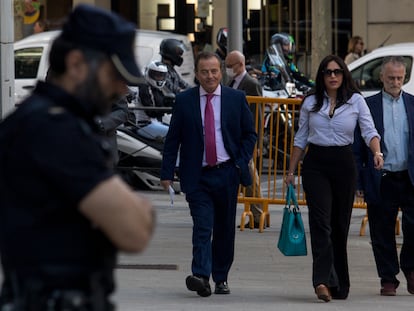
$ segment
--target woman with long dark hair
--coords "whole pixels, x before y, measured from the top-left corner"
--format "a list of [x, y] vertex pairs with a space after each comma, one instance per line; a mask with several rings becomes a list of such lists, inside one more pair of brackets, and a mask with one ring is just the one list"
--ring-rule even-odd
[[364, 99], [355, 85], [347, 66], [342, 59], [334, 55], [329, 55], [323, 59], [318, 68], [316, 79], [315, 92], [305, 97], [302, 103], [299, 121], [299, 128], [295, 136], [293, 149], [288, 173], [286, 179], [286, 184], [293, 184], [295, 180], [294, 173], [300, 160], [304, 155], [302, 169], [302, 180], [309, 211], [309, 223], [313, 262], [313, 272], [312, 281], [317, 297], [326, 302], [332, 299], [347, 299], [350, 285], [347, 258], [347, 240], [356, 186], [356, 169], [352, 149], [355, 126], [359, 125], [365, 142], [370, 148], [374, 155], [375, 167], [380, 170], [383, 164], [383, 160], [379, 142], [380, 138], [375, 128], [370, 112]]

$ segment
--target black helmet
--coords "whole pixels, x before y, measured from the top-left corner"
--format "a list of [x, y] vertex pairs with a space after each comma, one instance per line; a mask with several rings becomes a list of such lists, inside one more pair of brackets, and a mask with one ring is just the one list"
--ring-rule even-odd
[[182, 56], [185, 50], [185, 46], [183, 42], [179, 40], [170, 38], [172, 39], [165, 39], [161, 42], [160, 47], [160, 54], [162, 57], [167, 59], [171, 61], [173, 65], [180, 66], [182, 65], [183, 61], [183, 60]]
[[283, 52], [284, 56], [288, 59], [293, 59], [293, 56], [295, 52], [295, 45], [294, 38], [290, 35], [286, 33], [277, 33], [272, 36], [270, 41], [271, 45], [275, 44], [276, 45], [280, 44], [279, 45]]
[[224, 54], [227, 54], [227, 47], [228, 29], [226, 28], [220, 28], [217, 34], [216, 41], [217, 44]]

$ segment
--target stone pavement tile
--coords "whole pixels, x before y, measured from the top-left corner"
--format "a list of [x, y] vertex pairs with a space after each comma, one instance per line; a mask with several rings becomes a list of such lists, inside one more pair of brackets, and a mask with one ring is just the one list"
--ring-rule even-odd
[[[271, 226], [260, 233], [256, 230], [246, 229], [242, 232], [236, 228], [235, 260], [228, 279], [232, 293], [228, 295], [213, 295], [204, 299], [185, 288], [185, 277], [191, 273], [191, 220], [186, 205], [178, 195], [175, 208], [168, 207], [168, 201], [157, 196], [158, 225], [152, 242], [146, 251], [139, 255], [120, 255], [120, 263], [134, 264], [175, 265], [177, 270], [143, 269], [117, 269], [118, 290], [115, 297], [121, 311], [138, 310], [201, 310], [289, 310], [313, 311], [320, 310], [356, 310], [360, 311], [377, 310], [411, 310], [414, 299], [407, 291], [404, 278], [397, 292], [398, 300], [379, 296], [379, 283], [368, 235], [359, 237], [359, 226], [365, 210], [354, 210], [352, 218], [348, 245], [351, 285], [350, 294], [348, 300], [336, 300], [326, 303], [319, 301], [314, 294], [311, 281], [311, 267], [310, 242], [308, 233], [308, 255], [299, 257], [285, 257], [277, 250], [276, 245], [281, 223], [282, 206], [271, 206]], [[303, 207], [302, 212], [306, 230], [308, 231], [307, 209]], [[238, 224], [243, 209], [241, 204], [238, 208]]]
[[[383, 297], [379, 295], [379, 284], [369, 238], [369, 230], [363, 238], [359, 236], [360, 223], [366, 210], [353, 210], [348, 246], [351, 285], [350, 294], [348, 300], [336, 300], [326, 303], [317, 300], [311, 285], [311, 266], [310, 243], [308, 235], [308, 255], [299, 257], [285, 257], [277, 250], [276, 245], [281, 223], [282, 206], [270, 206], [271, 226], [259, 234], [257, 229], [253, 230], [247, 229], [242, 232], [236, 229], [235, 260], [228, 280], [232, 293], [228, 295], [213, 295], [205, 299], [187, 290], [185, 284], [185, 277], [191, 273], [191, 236], [192, 224], [188, 209], [183, 196], [177, 196], [174, 208], [169, 207], [168, 195], [161, 193], [145, 193], [152, 198], [157, 212], [157, 228], [148, 249], [141, 254], [120, 254], [118, 263], [123, 267], [115, 270], [117, 289], [113, 298], [120, 311], [154, 310], [161, 311], [209, 311], [213, 310], [240, 311], [258, 310], [263, 311], [317, 311], [321, 310], [366, 311], [396, 310], [407, 311], [413, 309], [414, 297], [407, 292], [405, 280], [401, 272], [398, 277], [402, 283], [397, 291], [397, 297]], [[306, 230], [308, 231], [307, 210], [303, 207], [302, 212]], [[240, 204], [237, 211], [238, 224], [243, 208]], [[402, 236], [397, 236], [397, 242], [402, 243]]]

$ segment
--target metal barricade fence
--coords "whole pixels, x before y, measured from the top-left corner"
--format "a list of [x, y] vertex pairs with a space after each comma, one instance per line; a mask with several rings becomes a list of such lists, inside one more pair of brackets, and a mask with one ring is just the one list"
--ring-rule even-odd
[[[285, 204], [286, 185], [284, 181], [289, 167], [290, 156], [293, 146], [294, 134], [298, 127], [299, 113], [302, 99], [260, 97], [254, 96], [246, 96], [249, 105], [253, 106], [255, 127], [258, 134], [258, 140], [255, 148], [251, 165], [251, 171], [253, 179], [253, 184], [249, 187], [240, 187], [238, 202], [244, 204], [244, 211], [241, 217], [240, 230], [243, 230], [246, 217], [250, 220], [250, 228], [253, 229], [253, 215], [250, 209], [250, 204], [260, 204], [262, 208], [263, 212], [260, 219], [259, 228], [259, 232], [262, 232], [265, 226], [269, 226], [270, 222], [269, 207], [270, 204]], [[301, 181], [301, 163], [299, 163], [295, 180], [295, 188], [297, 200], [299, 205], [306, 205], [306, 200]], [[366, 208], [366, 203], [361, 199], [354, 201], [354, 208]], [[362, 221], [360, 235], [364, 232], [367, 219], [365, 216]]]

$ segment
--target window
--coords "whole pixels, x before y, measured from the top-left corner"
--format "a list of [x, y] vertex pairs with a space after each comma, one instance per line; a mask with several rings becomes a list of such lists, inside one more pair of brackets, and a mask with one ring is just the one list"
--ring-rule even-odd
[[15, 79], [36, 79], [37, 77], [40, 62], [43, 50], [43, 47], [38, 47], [34, 48], [29, 48], [17, 50], [15, 52]]
[[[382, 83], [380, 80], [380, 73], [383, 56], [372, 60], [355, 69], [351, 73], [353, 78], [356, 82], [358, 86], [361, 91], [379, 91], [382, 87]], [[405, 80], [404, 83], [405, 84], [410, 80], [410, 76], [412, 65], [412, 57], [408, 56], [403, 56], [407, 67]]]

